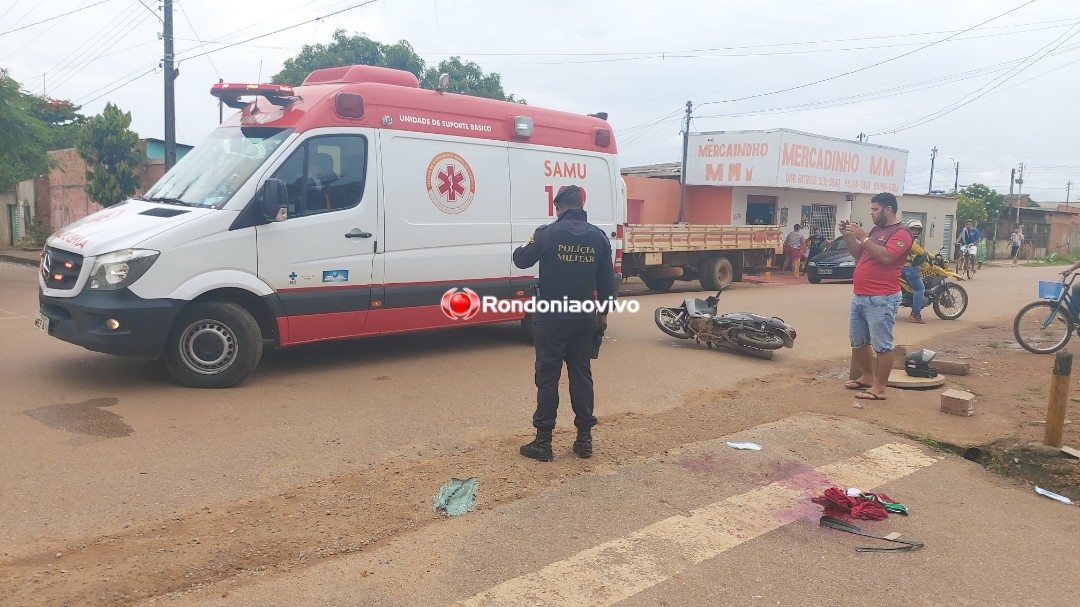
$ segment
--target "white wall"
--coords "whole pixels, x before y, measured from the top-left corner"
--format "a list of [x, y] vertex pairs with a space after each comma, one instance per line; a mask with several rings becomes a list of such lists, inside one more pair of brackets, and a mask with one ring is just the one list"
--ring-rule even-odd
[[[847, 201], [844, 193], [782, 188], [757, 188], [737, 187], [732, 190], [732, 224], [745, 224], [747, 201], [748, 195], [772, 196], [777, 197], [777, 214], [778, 222], [781, 215], [781, 209], [787, 209], [788, 220], [783, 227], [790, 228], [801, 221], [800, 217], [803, 205], [835, 205], [837, 220], [847, 218], [852, 214], [852, 203]], [[837, 230], [832, 235], [826, 234], [827, 237], [840, 236]]]
[[[925, 214], [922, 244], [929, 252], [937, 253], [947, 237], [944, 231], [947, 216], [952, 216], [953, 232], [948, 238], [955, 238], [957, 197], [906, 194], [898, 199], [898, 216], [902, 217], [904, 212], [909, 212]], [[873, 226], [870, 215], [870, 201], [873, 195], [859, 194], [853, 204], [851, 220], [859, 222], [867, 229]], [[951, 259], [952, 252], [950, 247], [948, 255]]]

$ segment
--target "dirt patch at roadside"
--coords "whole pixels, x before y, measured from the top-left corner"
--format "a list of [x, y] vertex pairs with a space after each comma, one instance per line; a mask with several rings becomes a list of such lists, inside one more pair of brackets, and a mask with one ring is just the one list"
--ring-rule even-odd
[[[555, 433], [556, 461], [543, 464], [518, 457], [516, 448], [530, 438], [524, 433], [492, 438], [456, 452], [429, 452], [404, 456], [345, 475], [316, 480], [272, 496], [232, 503], [207, 503], [203, 508], [148, 524], [133, 525], [116, 534], [68, 539], [59, 544], [7, 547], [0, 555], [0, 603], [16, 605], [125, 605], [209, 586], [224, 594], [253, 577], [300, 570], [338, 555], [367, 550], [392, 537], [442, 520], [431, 508], [433, 494], [450, 478], [478, 477], [481, 482], [477, 508], [490, 509], [561, 484], [580, 474], [604, 474], [688, 443], [710, 440], [802, 411], [859, 418], [948, 451], [978, 459], [990, 469], [1029, 485], [1033, 483], [1080, 500], [1080, 467], [1075, 461], [1029, 444], [1042, 442], [1053, 357], [1032, 355], [1017, 348], [1003, 322], [960, 333], [942, 334], [931, 343], [907, 345], [935, 349], [939, 359], [969, 363], [970, 375], [948, 377], [945, 387], [927, 391], [890, 390], [887, 401], [855, 403], [854, 393], [841, 387], [848, 374], [847, 358], [794, 368], [779, 353], [774, 361], [776, 372], [768, 377], [746, 379], [734, 390], [688, 392], [679, 407], [654, 415], [603, 416], [595, 432], [597, 454], [589, 461], [571, 455], [572, 429], [562, 428]], [[973, 417], [960, 417], [938, 411], [940, 391], [953, 386], [976, 394]], [[723, 371], [723, 358], [737, 355], [701, 349], [703, 368]], [[1065, 425], [1065, 444], [1080, 447], [1076, 424]], [[763, 469], [757, 482], [768, 484], [780, 472]], [[1076, 411], [1080, 397], [1068, 404]]]

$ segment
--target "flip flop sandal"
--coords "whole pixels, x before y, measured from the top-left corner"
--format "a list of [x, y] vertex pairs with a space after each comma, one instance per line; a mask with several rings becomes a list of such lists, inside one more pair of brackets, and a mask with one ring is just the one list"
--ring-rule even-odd
[[886, 396], [877, 394], [867, 391], [862, 391], [854, 395], [856, 399], [877, 401], [881, 401], [888, 400]]
[[863, 383], [856, 380], [850, 380], [844, 383], [845, 389], [854, 390], [858, 390], [862, 391], [867, 389], [872, 386]]

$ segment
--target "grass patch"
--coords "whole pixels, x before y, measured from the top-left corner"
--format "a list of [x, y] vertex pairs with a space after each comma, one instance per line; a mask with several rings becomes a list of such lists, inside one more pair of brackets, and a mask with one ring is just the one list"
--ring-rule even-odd
[[990, 341], [986, 346], [993, 349], [997, 349], [1001, 347], [1003, 345], [999, 342], [995, 341]]

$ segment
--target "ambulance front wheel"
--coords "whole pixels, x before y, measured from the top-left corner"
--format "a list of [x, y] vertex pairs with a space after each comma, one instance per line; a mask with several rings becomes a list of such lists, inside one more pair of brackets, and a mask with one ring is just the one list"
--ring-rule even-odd
[[248, 311], [238, 304], [225, 302], [192, 303], [177, 320], [167, 341], [163, 364], [172, 377], [185, 386], [199, 388], [227, 388], [237, 385], [255, 368], [261, 358], [263, 347], [261, 332], [257, 322]]

